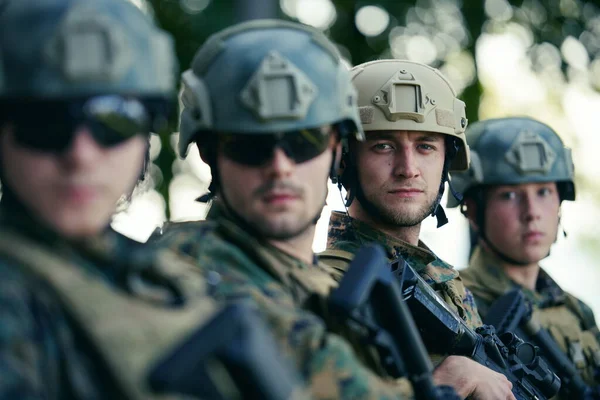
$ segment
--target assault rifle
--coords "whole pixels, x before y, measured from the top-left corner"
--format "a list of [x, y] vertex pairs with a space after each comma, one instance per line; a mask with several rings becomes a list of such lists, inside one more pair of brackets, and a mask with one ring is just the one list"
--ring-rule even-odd
[[171, 354], [163, 360], [150, 372], [149, 381], [151, 389], [158, 393], [181, 394], [209, 400], [240, 399], [254, 399], [281, 400], [293, 398], [305, 398], [299, 389], [301, 386], [294, 371], [287, 365], [278, 353], [274, 345], [274, 340], [261, 319], [249, 306], [241, 304], [229, 305], [197, 331]]
[[382, 248], [376, 245], [368, 245], [359, 251], [350, 265], [338, 287], [329, 296], [330, 311], [344, 323], [360, 334], [367, 343], [375, 347], [387, 372], [394, 378], [406, 377], [411, 381], [416, 400], [452, 400], [460, 398], [451, 387], [435, 386], [432, 379], [433, 368], [427, 352], [416, 328], [411, 315], [403, 301], [399, 284], [387, 266], [385, 255]]
[[[465, 323], [405, 261], [401, 259], [391, 265], [380, 246], [370, 245], [360, 249], [343, 278], [338, 290], [332, 294], [331, 302], [347, 315], [359, 331], [363, 330], [365, 338], [377, 348], [391, 376], [402, 376], [403, 372], [412, 380], [426, 369], [430, 378], [431, 368], [428, 355], [426, 364], [422, 361], [424, 352], [423, 345], [415, 345], [413, 337], [407, 338], [405, 325], [413, 326], [402, 311], [408, 308], [428, 350], [434, 353], [466, 356], [483, 365], [506, 376], [513, 384], [513, 393], [517, 399], [547, 399], [554, 396], [560, 388], [560, 380], [536, 353], [536, 348], [509, 333], [499, 338], [491, 326], [482, 326], [475, 331], [468, 327]], [[417, 394], [419, 382], [413, 384]]]
[[494, 326], [498, 332], [513, 332], [525, 340], [530, 341], [539, 347], [541, 354], [560, 378], [562, 383], [561, 392], [565, 398], [587, 400], [600, 399], [600, 388], [588, 386], [583, 380], [572, 361], [563, 353], [556, 342], [546, 329], [542, 328], [539, 323], [533, 316], [532, 305], [525, 297], [521, 290], [515, 289], [508, 292], [493, 303], [486, 316], [485, 322]]

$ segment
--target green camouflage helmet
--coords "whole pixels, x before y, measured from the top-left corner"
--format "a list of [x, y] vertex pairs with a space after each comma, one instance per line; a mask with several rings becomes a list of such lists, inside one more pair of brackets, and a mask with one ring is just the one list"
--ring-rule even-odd
[[182, 80], [179, 150], [181, 156], [185, 157], [189, 144], [202, 139], [199, 133], [217, 132], [259, 134], [285, 132], [337, 123], [342, 134], [355, 134], [358, 139], [363, 138], [356, 102], [356, 93], [350, 81], [349, 72], [343, 63], [336, 47], [320, 32], [300, 24], [275, 20], [257, 20], [236, 25], [211, 36], [195, 55], [191, 69], [183, 73]]
[[[451, 172], [451, 181], [456, 190], [465, 194], [471, 189], [481, 185], [506, 185], [541, 182], [558, 182], [561, 200], [575, 200], [574, 169], [570, 148], [565, 147], [558, 134], [547, 125], [527, 117], [512, 117], [510, 118], [491, 119], [472, 124], [467, 130], [466, 137], [471, 150], [471, 165], [467, 172]], [[447, 207], [458, 207], [459, 202], [449, 196]]]
[[52, 99], [87, 96], [106, 93], [154, 97], [171, 97], [175, 87], [175, 55], [171, 38], [155, 26], [152, 20], [131, 3], [123, 0], [6, 0], [0, 10], [0, 99], [6, 100], [28, 98]]

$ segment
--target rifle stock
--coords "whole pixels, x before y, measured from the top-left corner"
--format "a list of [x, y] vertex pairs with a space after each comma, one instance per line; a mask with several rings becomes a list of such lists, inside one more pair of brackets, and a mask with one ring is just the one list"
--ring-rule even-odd
[[556, 342], [546, 329], [542, 328], [539, 323], [534, 317], [531, 303], [527, 300], [521, 290], [513, 289], [496, 300], [490, 308], [485, 318], [485, 322], [495, 327], [499, 333], [510, 331], [531, 342], [538, 346], [543, 357], [560, 378], [562, 383], [561, 392], [566, 398], [575, 398], [584, 400], [600, 399], [600, 390], [598, 386], [592, 387], [586, 384], [572, 362], [561, 350]]
[[282, 400], [301, 395], [296, 389], [301, 387], [293, 370], [286, 364], [277, 351], [272, 336], [254, 310], [243, 304], [233, 304], [225, 308], [192, 335], [180, 346], [156, 365], [149, 374], [149, 385], [156, 393], [177, 393], [191, 396], [195, 398], [220, 400], [231, 399], [253, 399]]

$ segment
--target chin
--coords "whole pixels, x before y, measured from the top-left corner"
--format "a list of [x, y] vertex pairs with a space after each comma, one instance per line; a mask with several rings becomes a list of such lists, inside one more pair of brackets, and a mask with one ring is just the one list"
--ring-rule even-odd
[[81, 239], [98, 235], [104, 231], [109, 224], [109, 219], [100, 218], [98, 214], [90, 216], [80, 215], [63, 215], [62, 218], [55, 219], [52, 224], [54, 230], [62, 236], [71, 239]]

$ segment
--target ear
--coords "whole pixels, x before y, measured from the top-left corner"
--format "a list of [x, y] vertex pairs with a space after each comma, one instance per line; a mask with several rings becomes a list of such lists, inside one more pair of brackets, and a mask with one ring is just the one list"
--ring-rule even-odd
[[477, 221], [477, 203], [472, 197], [468, 197], [464, 199], [464, 203], [461, 210], [464, 215], [468, 218], [471, 228], [477, 232], [479, 228]]

